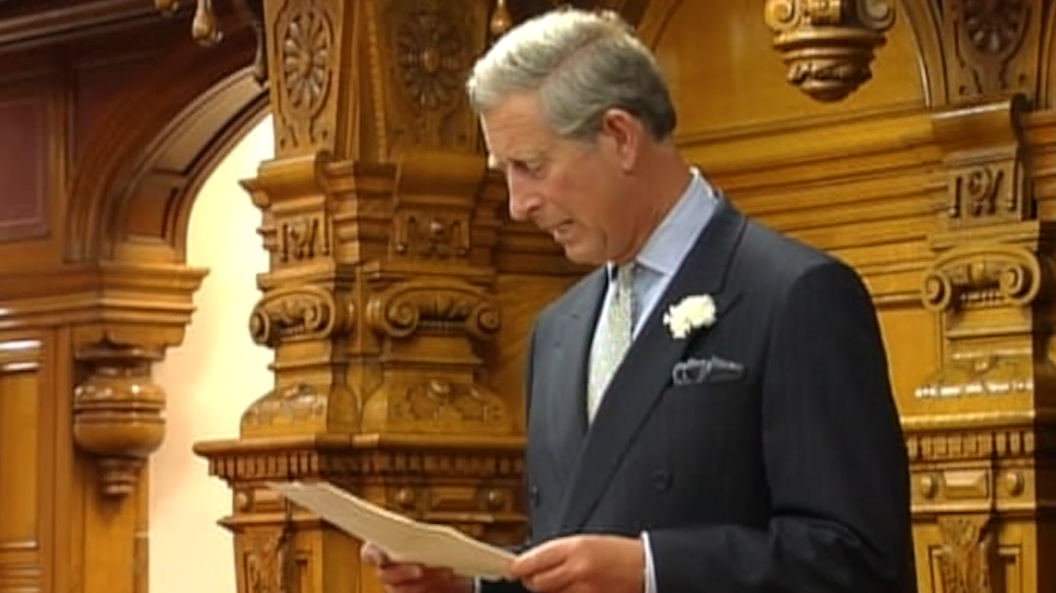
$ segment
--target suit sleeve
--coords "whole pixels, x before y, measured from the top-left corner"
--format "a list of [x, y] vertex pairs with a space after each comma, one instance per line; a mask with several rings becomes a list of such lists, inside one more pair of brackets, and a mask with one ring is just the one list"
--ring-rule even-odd
[[775, 309], [762, 379], [762, 443], [772, 511], [768, 527], [756, 529], [732, 525], [693, 526], [650, 533], [659, 593], [891, 593], [902, 590], [911, 560], [908, 469], [899, 423], [890, 388], [886, 358], [871, 300], [857, 275], [846, 266], [832, 261], [809, 269], [795, 281]]

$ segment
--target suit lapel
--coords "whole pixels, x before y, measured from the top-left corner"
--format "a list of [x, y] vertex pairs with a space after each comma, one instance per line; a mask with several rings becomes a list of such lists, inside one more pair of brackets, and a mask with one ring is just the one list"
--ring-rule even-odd
[[550, 369], [550, 387], [544, 395], [548, 398], [547, 417], [549, 444], [554, 462], [562, 483], [566, 484], [586, 432], [586, 384], [590, 345], [606, 286], [605, 274], [603, 268], [592, 273], [580, 287], [567, 308], [561, 325], [555, 333], [552, 351], [553, 361], [544, 368]]
[[691, 295], [710, 294], [715, 299], [718, 311], [717, 323], [721, 323], [721, 315], [738, 296], [724, 291], [725, 277], [730, 260], [739, 242], [745, 223], [744, 217], [731, 206], [726, 199], [722, 199], [712, 218], [679, 268], [616, 372], [599, 408], [573, 469], [571, 486], [564, 493], [560, 524], [564, 531], [574, 531], [582, 527], [606, 489], [612, 474], [621, 462], [638, 429], [644, 422], [671, 378], [671, 370], [693, 338], [678, 340], [671, 337], [662, 319], [668, 307]]

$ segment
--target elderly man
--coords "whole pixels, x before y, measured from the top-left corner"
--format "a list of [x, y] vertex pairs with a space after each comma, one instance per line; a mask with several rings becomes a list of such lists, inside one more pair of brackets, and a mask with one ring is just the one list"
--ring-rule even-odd
[[388, 562], [382, 551], [368, 544], [363, 550], [390, 593], [503, 593], [528, 590], [542, 593], [892, 593], [913, 587], [907, 466], [880, 333], [869, 295], [857, 275], [837, 260], [748, 220], [695, 168], [682, 161], [671, 137], [677, 120], [667, 87], [653, 56], [616, 15], [558, 9], [510, 30], [476, 65], [466, 88], [484, 131], [492, 165], [507, 176], [511, 216], [532, 222], [559, 243], [570, 260], [599, 267], [539, 315], [529, 344], [527, 476], [530, 536], [504, 582], [474, 582], [434, 568]]

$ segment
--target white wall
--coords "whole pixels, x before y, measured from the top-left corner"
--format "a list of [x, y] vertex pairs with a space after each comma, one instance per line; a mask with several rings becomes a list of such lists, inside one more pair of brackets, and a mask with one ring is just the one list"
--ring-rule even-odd
[[267, 257], [256, 232], [261, 216], [237, 181], [255, 176], [259, 161], [273, 157], [272, 125], [270, 115], [243, 139], [207, 180], [193, 206], [188, 237], [188, 264], [211, 270], [195, 298], [196, 311], [182, 346], [167, 353], [166, 359], [155, 367], [154, 376], [167, 393], [166, 436], [161, 448], [152, 458], [150, 504], [150, 593], [235, 593], [233, 545], [229, 534], [215, 522], [231, 510], [230, 492], [221, 480], [207, 476], [207, 462], [192, 453], [192, 444], [199, 440], [237, 437], [240, 416], [248, 405], [272, 387], [272, 376], [266, 367], [272, 360], [272, 351], [252, 344], [248, 331], [249, 314], [259, 295], [254, 275], [267, 269]]

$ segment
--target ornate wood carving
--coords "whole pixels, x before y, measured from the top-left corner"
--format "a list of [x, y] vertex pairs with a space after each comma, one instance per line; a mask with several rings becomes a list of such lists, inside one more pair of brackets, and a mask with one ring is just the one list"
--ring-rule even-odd
[[937, 114], [933, 117], [933, 125], [937, 139], [946, 150], [944, 161], [947, 167], [947, 219], [952, 228], [966, 227], [1024, 220], [1033, 215], [1033, 205], [1029, 172], [1026, 167], [1028, 156], [1022, 140], [1022, 119], [1028, 108], [1025, 97], [1018, 95], [1008, 100], [962, 110], [953, 110]]
[[441, 334], [467, 334], [479, 340], [491, 339], [500, 327], [499, 312], [493, 300], [483, 291], [467, 284], [460, 284], [443, 281], [409, 281], [396, 285], [374, 295], [369, 302], [367, 310], [367, 320], [371, 327], [386, 336], [396, 338], [406, 338], [420, 331]]
[[463, 79], [474, 57], [473, 30], [464, 25], [473, 20], [472, 5], [464, 0], [427, 1], [388, 3], [386, 16], [389, 39], [393, 40], [395, 53], [393, 78], [404, 112], [412, 117], [401, 117], [392, 132], [398, 143], [418, 147], [441, 146], [469, 149], [467, 129], [443, 130], [444, 126], [455, 108], [464, 103]]
[[1032, 96], [1035, 91], [1038, 54], [1032, 49], [1040, 35], [1041, 3], [1034, 0], [1008, 0], [997, 2], [978, 0], [943, 0], [942, 5], [944, 31], [948, 47], [952, 52], [947, 84], [953, 102], [970, 101], [1022, 93]]
[[938, 256], [923, 276], [923, 306], [939, 314], [947, 347], [944, 364], [914, 391], [918, 399], [948, 399], [990, 397], [1032, 397], [1038, 387], [1036, 373], [1051, 366], [1042, 352], [1033, 352], [1036, 326], [1030, 312], [1040, 296], [1047, 296], [1054, 280], [1053, 263], [1048, 254], [1038, 250], [1043, 232], [1037, 223], [1029, 220], [1034, 211], [1019, 130], [1024, 104], [1020, 97], [1005, 102], [937, 115], [934, 120], [935, 135], [946, 151], [947, 187], [946, 233], [936, 234], [931, 241]]
[[[131, 492], [139, 482], [139, 473], [147, 459], [161, 443], [164, 433], [165, 393], [151, 378], [151, 365], [163, 358], [166, 349], [180, 343], [191, 309], [189, 304], [204, 275], [201, 271], [183, 270], [184, 280], [163, 289], [157, 283], [158, 275], [168, 271], [170, 280], [180, 278], [176, 270], [106, 265], [99, 316], [111, 321], [78, 325], [74, 333], [74, 358], [85, 368], [84, 379], [74, 387], [72, 408], [74, 441], [83, 450], [92, 454], [100, 471], [100, 487], [107, 496], [122, 497]], [[181, 301], [187, 303], [186, 307], [173, 306]]]
[[241, 557], [243, 577], [246, 582], [246, 588], [249, 593], [296, 593], [297, 579], [289, 579], [288, 560], [290, 556], [289, 543], [289, 530], [282, 526], [265, 528], [247, 528], [236, 532], [236, 553]]
[[[234, 514], [224, 522], [237, 533], [266, 519], [274, 529], [286, 524], [290, 536], [320, 529], [302, 510], [290, 508], [260, 483], [271, 480], [328, 480], [389, 508], [421, 520], [451, 524], [486, 540], [512, 545], [524, 540], [522, 508], [523, 441], [520, 437], [483, 436], [466, 433], [457, 437], [434, 437], [387, 435], [323, 435], [270, 442], [263, 439], [198, 443], [194, 450], [209, 459], [210, 473], [227, 481], [236, 492]], [[282, 523], [275, 523], [275, 515], [292, 511]], [[287, 550], [287, 575], [295, 551]], [[275, 548], [276, 530], [265, 547]], [[244, 549], [261, 549], [248, 545]]]
[[97, 463], [101, 471], [101, 485], [104, 493], [111, 496], [122, 496], [131, 492], [137, 482], [138, 474], [146, 459], [161, 443], [164, 433], [163, 412], [166, 394], [151, 379], [151, 364], [162, 358], [162, 352], [133, 345], [115, 344], [105, 337], [102, 342], [82, 349], [77, 357], [89, 366], [88, 378], [75, 389], [73, 407], [75, 440], [81, 448], [98, 456]]
[[324, 106], [331, 100], [331, 87], [337, 51], [339, 51], [331, 3], [323, 1], [301, 1], [289, 0], [282, 3], [272, 29], [272, 43], [277, 94], [276, 145], [278, 151], [292, 150], [303, 152], [307, 148], [327, 148], [332, 146], [333, 124], [327, 117], [320, 117]]
[[374, 132], [360, 139], [366, 157], [387, 160], [406, 151], [437, 150], [475, 152], [479, 138], [477, 121], [469, 109], [462, 89], [466, 73], [488, 37], [489, 3], [466, 0], [415, 0], [403, 2], [383, 2], [373, 0], [366, 3], [368, 34], [373, 41], [368, 58], [372, 75], [368, 81], [374, 101], [370, 111], [364, 115], [373, 119], [368, 129]]
[[894, 4], [888, 0], [767, 0], [765, 7], [765, 21], [775, 33], [774, 46], [781, 54], [788, 68], [787, 80], [816, 100], [828, 102], [841, 100], [870, 79], [874, 50], [885, 43], [884, 33], [893, 25], [895, 18]]
[[280, 288], [268, 293], [254, 308], [250, 321], [250, 333], [256, 343], [273, 347], [279, 343], [287, 341], [328, 339], [351, 329], [351, 324], [354, 319], [354, 308], [350, 305], [342, 305], [333, 293], [321, 287], [309, 286]]
[[[918, 520], [935, 526], [941, 537], [928, 560], [943, 592], [990, 593], [1008, 588], [1007, 562], [1024, 562], [1021, 556], [999, 557], [998, 540], [1006, 537], [1006, 528], [1039, 519], [1051, 485], [1046, 468], [1056, 452], [1050, 394], [1056, 384], [1056, 371], [1051, 360], [1051, 294], [1056, 275], [1046, 225], [1037, 220], [1035, 162], [1023, 128], [1031, 102], [1022, 93], [1033, 93], [1035, 57], [1020, 51], [1035, 36], [1037, 3], [951, 0], [942, 3], [949, 97], [955, 106], [932, 115], [933, 137], [943, 156], [943, 166], [936, 178], [936, 202], [944, 204], [938, 227], [928, 238], [935, 257], [922, 276], [922, 305], [937, 316], [941, 357], [936, 369], [912, 390], [918, 413], [904, 420], [913, 481], [914, 513]], [[1036, 543], [1028, 539], [1015, 544], [1029, 547]]]
[[[1024, 248], [1013, 245], [999, 245], [973, 244], [952, 249], [939, 257], [924, 278], [924, 305], [933, 311], [944, 313], [953, 310], [961, 311], [972, 308], [1009, 306], [1022, 307], [1031, 304], [1038, 295], [1044, 280], [1051, 281], [1051, 260], [1046, 256], [1039, 256]], [[1044, 279], [1042, 261], [1046, 262]]]
[[937, 521], [944, 538], [944, 545], [940, 557], [940, 564], [944, 593], [993, 593], [991, 573], [996, 563], [992, 561], [996, 548], [992, 531], [992, 517], [987, 515], [959, 516], [940, 516]]

